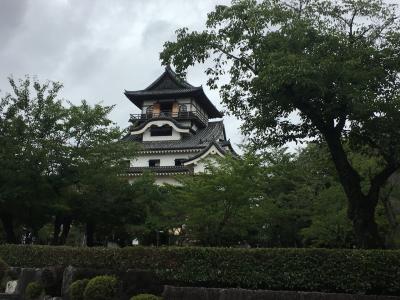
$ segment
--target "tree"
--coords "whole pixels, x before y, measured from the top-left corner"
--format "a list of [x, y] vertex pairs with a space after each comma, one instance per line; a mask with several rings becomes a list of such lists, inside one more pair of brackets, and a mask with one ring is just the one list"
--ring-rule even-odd
[[181, 186], [170, 187], [170, 195], [162, 206], [162, 212], [164, 219], [164, 224], [169, 225], [169, 230], [180, 228], [187, 241], [206, 246], [233, 246], [245, 241], [249, 243], [253, 231], [257, 230], [264, 220], [264, 216], [258, 213], [264, 198], [261, 182], [263, 170], [260, 166], [259, 160], [255, 157], [250, 156], [240, 159], [228, 156], [217, 160], [217, 164], [209, 164], [207, 172], [191, 177], [186, 176], [180, 179]]
[[269, 150], [263, 153], [264, 176], [263, 181], [263, 187], [265, 195], [265, 199], [262, 205], [262, 213], [265, 219], [260, 235], [263, 237], [259, 243], [264, 246], [281, 247], [299, 247], [303, 246], [303, 238], [300, 230], [310, 225], [311, 221], [312, 204], [316, 194], [315, 190], [319, 182], [305, 167], [310, 168], [312, 161], [299, 160], [301, 153], [289, 153], [286, 148]]
[[[351, 221], [360, 247], [378, 247], [382, 245], [375, 219], [375, 212], [381, 190], [390, 175], [400, 168], [400, 116], [399, 77], [400, 63], [398, 56], [400, 45], [399, 23], [395, 5], [382, 4], [380, 0], [349, 0], [335, 1], [299, 0], [295, 1], [273, 0], [234, 0], [231, 6], [218, 6], [208, 16], [207, 29], [201, 32], [190, 32], [186, 27], [177, 31], [177, 42], [166, 42], [161, 57], [164, 64], [172, 63], [182, 77], [189, 66], [212, 59], [214, 64], [205, 71], [209, 76], [208, 85], [212, 88], [219, 88], [222, 100], [230, 111], [244, 121], [243, 130], [252, 134], [253, 141], [261, 147], [268, 145], [282, 145], [289, 141], [322, 140], [326, 142], [348, 202], [347, 214]], [[364, 179], [351, 163], [345, 144], [356, 150], [378, 158], [380, 169]], [[219, 85], [224, 76], [229, 78], [229, 82]]]
[[14, 232], [14, 226], [17, 221], [28, 226], [32, 231], [37, 231], [51, 216], [51, 209], [59, 197], [52, 188], [52, 181], [57, 172], [59, 159], [63, 154], [63, 145], [65, 141], [65, 135], [63, 129], [63, 122], [66, 116], [66, 111], [60, 101], [55, 98], [62, 85], [53, 81], [42, 84], [26, 76], [25, 80], [16, 81], [10, 77], [9, 81], [13, 90], [13, 94], [8, 94], [0, 100], [0, 106], [0, 157], [0, 215], [6, 235], [6, 242], [11, 243], [18, 242]]
[[[92, 106], [83, 100], [80, 105], [70, 105], [65, 125], [67, 136], [65, 157], [61, 164], [60, 176], [64, 182], [62, 186], [67, 200], [55, 220], [55, 235], [54, 242], [59, 245], [64, 243], [73, 219], [86, 223], [86, 237], [88, 246], [93, 246], [95, 229], [96, 225], [107, 224], [112, 228], [111, 224], [117, 224], [123, 217], [120, 210], [120, 205], [127, 209], [127, 203], [134, 200], [129, 197], [129, 185], [125, 178], [120, 177], [126, 170], [126, 159], [134, 156], [135, 145], [121, 141], [122, 132], [108, 117], [114, 106], [102, 106], [98, 104]], [[62, 224], [63, 230], [59, 241], [57, 238]], [[129, 209], [124, 215], [131, 215]], [[138, 222], [135, 218], [132, 222]]]
[[115, 231], [126, 223], [135, 223], [143, 221], [145, 209], [132, 196], [132, 189], [126, 179], [120, 176], [126, 170], [126, 159], [134, 156], [135, 145], [120, 141], [123, 133], [108, 117], [113, 107], [96, 104], [92, 106], [85, 101], [78, 105], [70, 104], [67, 108], [57, 97], [62, 85], [56, 82], [41, 83], [28, 77], [23, 80], [16, 81], [10, 77], [10, 82], [13, 93], [7, 94], [0, 100], [0, 182], [0, 217], [8, 243], [16, 243], [21, 240], [15, 233], [15, 225], [24, 226], [31, 236], [37, 236], [39, 229], [49, 222], [54, 221], [53, 244], [65, 244], [72, 222], [79, 221], [86, 224], [88, 245], [93, 244], [95, 225], [109, 225], [103, 233]]

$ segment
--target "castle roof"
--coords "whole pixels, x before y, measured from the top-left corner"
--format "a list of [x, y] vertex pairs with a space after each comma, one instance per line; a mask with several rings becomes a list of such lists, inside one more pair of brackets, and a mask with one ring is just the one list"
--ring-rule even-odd
[[216, 108], [204, 92], [202, 86], [196, 87], [193, 86], [184, 80], [180, 79], [174, 71], [168, 66], [167, 66], [162, 74], [151, 84], [145, 90], [127, 91], [124, 93], [133, 104], [140, 108], [143, 106], [143, 101], [148, 100], [153, 100], [181, 98], [190, 97], [195, 98], [200, 106], [206, 111], [210, 118], [218, 118], [222, 117], [222, 113]]
[[134, 135], [128, 134], [122, 139], [126, 141], [131, 141], [138, 142], [142, 146], [142, 150], [172, 150], [195, 149], [202, 149], [208, 147], [212, 143], [217, 143], [220, 147], [224, 147], [228, 146], [232, 149], [230, 141], [226, 140], [226, 137], [224, 125], [222, 121], [216, 121], [212, 122], [209, 122], [207, 127], [198, 130], [196, 134], [183, 136], [181, 140], [152, 141], [142, 141], [141, 135]]
[[152, 172], [153, 172], [157, 175], [161, 175], [182, 174], [190, 174], [191, 172], [190, 168], [189, 168], [185, 166], [160, 166], [156, 167], [129, 167], [127, 171], [128, 175], [133, 176], [137, 176], [142, 174], [147, 171]]

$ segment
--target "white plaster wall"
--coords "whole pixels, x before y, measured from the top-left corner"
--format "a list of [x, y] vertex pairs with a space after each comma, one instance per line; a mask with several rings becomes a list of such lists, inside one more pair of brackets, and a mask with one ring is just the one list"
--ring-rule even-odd
[[198, 161], [198, 162], [193, 165], [193, 170], [194, 174], [203, 173], [207, 171], [206, 169], [207, 169], [208, 164], [213, 164], [213, 165], [217, 163], [214, 155], [213, 155], [214, 157], [210, 156], [212, 157], [208, 156], [208, 157]]
[[130, 162], [130, 166], [133, 167], [148, 167], [149, 165], [149, 160], [154, 159], [160, 159], [160, 166], [174, 166], [175, 164], [175, 159], [187, 159], [190, 157], [195, 155], [197, 153], [172, 153], [170, 154], [145, 154], [140, 156], [135, 159], [131, 159]]
[[[159, 141], [176, 140], [180, 140], [182, 137], [181, 133], [184, 132], [189, 132], [189, 129], [181, 129], [177, 127], [173, 123], [173, 122], [166, 120], [155, 120], [145, 125], [145, 127], [132, 133], [137, 134], [139, 134], [143, 132], [143, 141]], [[151, 136], [150, 130], [152, 126], [156, 126], [161, 127], [165, 125], [167, 125], [172, 127], [172, 135], [170, 136]], [[145, 130], [144, 132], [142, 131]]]

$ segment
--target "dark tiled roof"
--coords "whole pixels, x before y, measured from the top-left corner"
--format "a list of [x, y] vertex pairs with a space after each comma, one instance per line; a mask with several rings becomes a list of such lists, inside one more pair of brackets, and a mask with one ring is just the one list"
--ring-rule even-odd
[[[166, 66], [164, 73], [159, 76], [153, 83], [148, 86], [145, 90], [149, 90], [166, 89], [175, 87], [183, 89], [188, 89], [195, 88], [195, 87], [184, 80], [181, 80], [177, 75], [171, 68], [170, 66]], [[164, 84], [167, 83], [167, 86]]]
[[141, 174], [146, 171], [154, 172], [158, 174], [177, 173], [188, 173], [192, 171], [187, 167], [185, 166], [159, 166], [157, 167], [131, 167], [129, 168], [127, 173], [130, 174]]
[[125, 91], [125, 94], [132, 103], [141, 109], [144, 100], [155, 100], [173, 98], [191, 97], [196, 98], [198, 102], [207, 112], [210, 118], [217, 118], [222, 117], [222, 115], [205, 94], [202, 87], [195, 87], [183, 80], [179, 79], [170, 67], [166, 67], [164, 73], [145, 89], [136, 91]]
[[230, 142], [225, 140], [224, 126], [222, 121], [218, 121], [214, 122], [209, 122], [207, 127], [203, 129], [198, 130], [197, 134], [185, 136], [180, 140], [174, 141], [161, 141], [141, 142], [141, 135], [128, 135], [123, 138], [123, 140], [128, 141], [134, 141], [138, 142], [143, 146], [143, 150], [161, 150], [184, 149], [192, 149], [196, 148], [201, 149], [208, 147], [210, 143], [215, 142], [222, 147], [225, 146], [230, 146]]

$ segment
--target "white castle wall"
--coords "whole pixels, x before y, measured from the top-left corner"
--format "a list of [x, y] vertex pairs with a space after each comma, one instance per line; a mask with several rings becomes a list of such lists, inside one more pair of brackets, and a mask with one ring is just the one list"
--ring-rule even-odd
[[148, 167], [149, 165], [149, 160], [154, 159], [160, 159], [160, 166], [174, 166], [175, 164], [175, 159], [187, 159], [193, 156], [197, 153], [173, 153], [171, 154], [142, 154], [136, 158], [131, 160], [130, 162], [130, 166], [133, 167]]

